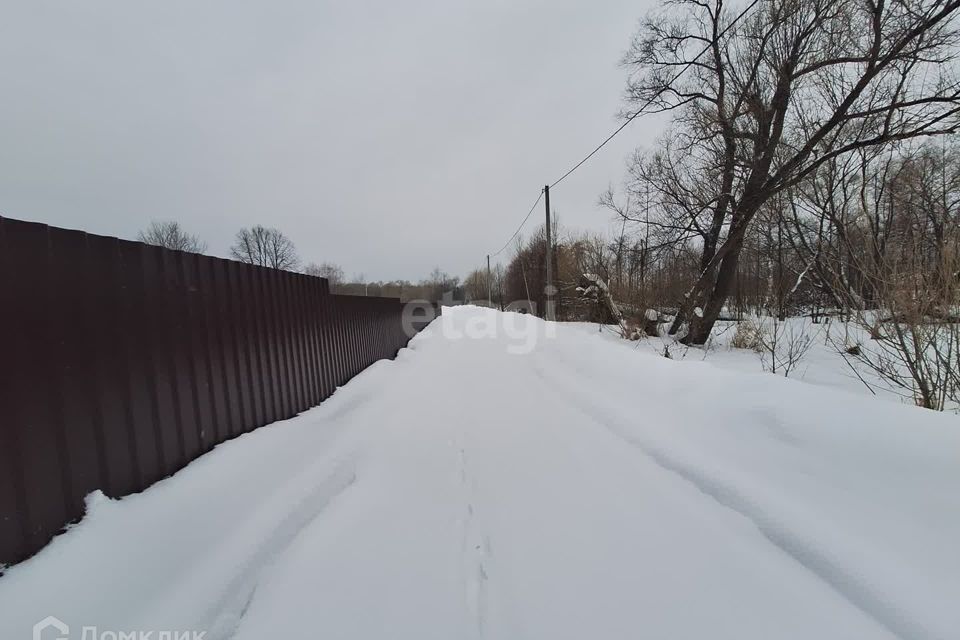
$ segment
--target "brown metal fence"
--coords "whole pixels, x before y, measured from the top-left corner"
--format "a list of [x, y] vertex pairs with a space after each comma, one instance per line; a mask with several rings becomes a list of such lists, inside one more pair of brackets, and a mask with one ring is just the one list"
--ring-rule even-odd
[[114, 497], [140, 491], [228, 439], [317, 405], [345, 382], [378, 359], [393, 357], [408, 341], [399, 300], [332, 295], [325, 279], [0, 217], [0, 565], [18, 562], [40, 549], [67, 524], [83, 516], [83, 497], [96, 488]]

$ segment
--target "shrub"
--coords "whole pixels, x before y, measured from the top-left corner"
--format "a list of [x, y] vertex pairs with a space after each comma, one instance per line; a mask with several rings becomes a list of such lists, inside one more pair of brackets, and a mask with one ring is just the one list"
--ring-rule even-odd
[[762, 326], [758, 323], [750, 319], [738, 322], [735, 333], [730, 343], [731, 348], [744, 349], [749, 349], [759, 353], [764, 350], [764, 335]]

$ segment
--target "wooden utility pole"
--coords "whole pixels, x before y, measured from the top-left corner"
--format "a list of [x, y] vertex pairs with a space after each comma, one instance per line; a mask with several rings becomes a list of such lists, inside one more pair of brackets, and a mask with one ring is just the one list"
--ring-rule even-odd
[[502, 280], [503, 280], [501, 268], [498, 263], [498, 298], [500, 311], [505, 311], [504, 302], [503, 292], [502, 285]]
[[552, 239], [549, 185], [544, 187], [546, 217], [546, 246], [545, 257], [546, 263], [545, 267], [546, 279], [545, 291], [546, 295], [546, 308], [544, 314], [544, 318], [548, 320], [553, 320], [553, 296], [552, 259]]
[[491, 288], [492, 284], [491, 279], [490, 260], [490, 256], [488, 253], [486, 257], [487, 263], [487, 277], [488, 293], [487, 300], [488, 304], [492, 307], [492, 297]]

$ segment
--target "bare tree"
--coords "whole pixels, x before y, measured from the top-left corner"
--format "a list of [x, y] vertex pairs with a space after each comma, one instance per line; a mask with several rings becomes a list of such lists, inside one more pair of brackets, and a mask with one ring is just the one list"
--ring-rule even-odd
[[842, 240], [841, 251], [827, 253], [826, 261], [838, 279], [832, 288], [836, 295], [846, 300], [852, 320], [870, 339], [858, 345], [836, 344], [844, 356], [863, 365], [913, 399], [920, 406], [941, 411], [960, 398], [960, 216], [960, 154], [956, 148], [925, 146], [892, 161], [870, 162], [862, 171], [860, 195], [835, 225]]
[[761, 363], [765, 370], [788, 377], [806, 356], [813, 344], [815, 336], [810, 335], [803, 324], [799, 326], [791, 323], [782, 322], [779, 318], [774, 317], [772, 327], [769, 331], [761, 331], [759, 337], [761, 348]]
[[332, 288], [344, 282], [345, 276], [343, 269], [339, 265], [329, 262], [324, 262], [320, 264], [310, 262], [304, 269], [304, 273], [308, 275], [325, 278], [327, 279], [330, 287]]
[[284, 270], [295, 270], [300, 262], [294, 243], [281, 232], [274, 228], [268, 228], [258, 225], [253, 227], [241, 229], [237, 234], [234, 244], [231, 248], [231, 256], [242, 262]]
[[209, 246], [197, 236], [187, 233], [177, 221], [152, 221], [147, 229], [138, 233], [138, 241], [145, 243], [171, 249], [203, 254]]
[[503, 285], [504, 271], [502, 265], [498, 263], [491, 268], [489, 273], [485, 264], [479, 268], [471, 271], [463, 280], [461, 284], [467, 301], [474, 302], [487, 301], [491, 306], [500, 308], [502, 311], [505, 306], [505, 302], [503, 298]]
[[673, 129], [657, 151], [634, 164], [634, 183], [651, 188], [665, 217], [657, 222], [678, 239], [696, 238], [701, 250], [699, 274], [683, 296], [671, 333], [687, 323], [686, 343], [704, 344], [735, 283], [744, 242], [758, 213], [776, 196], [809, 180], [825, 165], [860, 150], [884, 147], [894, 142], [956, 132], [960, 110], [960, 86], [954, 70], [958, 33], [955, 17], [960, 0], [756, 0], [754, 9], [734, 25], [733, 12], [723, 0], [674, 0], [665, 13], [648, 18], [623, 61], [629, 70], [628, 109], [673, 111]]
[[[871, 338], [866, 344], [848, 345], [835, 344], [844, 356], [859, 363], [904, 392], [919, 406], [943, 411], [950, 401], [960, 401], [960, 318], [952, 315], [960, 302], [960, 285], [957, 275], [960, 270], [960, 256], [955, 248], [940, 257], [940, 263], [932, 266], [924, 260], [922, 265], [914, 262], [924, 254], [912, 249], [908, 261], [889, 258], [874, 271], [868, 273], [879, 307], [872, 311], [857, 309], [851, 319]], [[960, 244], [960, 235], [953, 238], [954, 247]]]
[[443, 299], [444, 295], [451, 295], [456, 299], [462, 299], [464, 294], [464, 290], [458, 277], [449, 275], [437, 266], [431, 272], [428, 278], [421, 281], [420, 284], [428, 294], [426, 299], [435, 300], [439, 300]]
[[467, 300], [471, 302], [489, 301], [495, 294], [493, 283], [493, 273], [489, 277], [485, 266], [469, 273], [463, 281], [463, 285]]

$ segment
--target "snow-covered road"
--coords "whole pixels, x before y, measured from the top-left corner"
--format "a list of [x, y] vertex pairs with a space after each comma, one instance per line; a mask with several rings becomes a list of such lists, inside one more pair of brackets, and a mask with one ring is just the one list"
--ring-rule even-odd
[[549, 326], [535, 319], [467, 307], [449, 309], [393, 361], [375, 364], [315, 410], [231, 441], [145, 493], [115, 501], [92, 495], [87, 518], [37, 556], [0, 577], [0, 639], [29, 638], [32, 624], [51, 614], [68, 623], [78, 639], [83, 626], [107, 630], [204, 630], [207, 638], [441, 639], [812, 638], [960, 638], [960, 430], [955, 417], [881, 403], [764, 374], [728, 373], [704, 363], [676, 362], [603, 339], [583, 326]]

